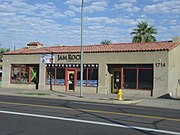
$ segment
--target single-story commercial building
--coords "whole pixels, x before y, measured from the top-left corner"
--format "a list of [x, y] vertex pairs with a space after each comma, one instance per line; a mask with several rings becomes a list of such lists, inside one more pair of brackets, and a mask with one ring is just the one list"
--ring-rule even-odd
[[[142, 96], [151, 97], [149, 96], [158, 97], [169, 93], [173, 97], [180, 97], [180, 37], [176, 37], [171, 41], [163, 42], [141, 43], [121, 43], [105, 45], [94, 45], [84, 46], [83, 65], [83, 93], [116, 93], [119, 89], [123, 90], [124, 95], [133, 96]], [[5, 53], [3, 56], [3, 68], [2, 87], [15, 88], [37, 89], [48, 90], [51, 88], [57, 91], [69, 91], [80, 92], [80, 61], [81, 57], [80, 52], [80, 46], [56, 46], [44, 47], [40, 42], [31, 42], [24, 48]]]

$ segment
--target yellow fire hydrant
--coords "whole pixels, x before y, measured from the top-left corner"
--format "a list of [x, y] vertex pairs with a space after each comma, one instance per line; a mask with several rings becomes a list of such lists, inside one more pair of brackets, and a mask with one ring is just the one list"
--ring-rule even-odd
[[123, 96], [122, 89], [119, 89], [118, 94], [118, 100], [122, 100], [122, 94]]

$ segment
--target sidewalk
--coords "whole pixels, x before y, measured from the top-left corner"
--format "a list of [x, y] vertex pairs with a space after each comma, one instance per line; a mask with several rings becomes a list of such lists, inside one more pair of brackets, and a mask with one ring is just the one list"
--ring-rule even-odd
[[180, 110], [180, 99], [160, 99], [155, 98], [131, 97], [123, 97], [123, 101], [118, 101], [117, 98], [117, 94], [83, 94], [83, 98], [82, 96], [81, 98], [79, 93], [72, 92], [68, 92], [64, 91], [65, 92], [59, 92], [47, 90], [38, 90], [32, 89], [34, 90], [18, 89], [0, 88], [0, 95], [20, 96], [27, 97], [37, 97], [42, 98], [61, 99], [67, 100], [84, 101], [101, 103], [118, 104], [122, 104], [138, 106], [152, 107], [170, 109], [176, 109]]

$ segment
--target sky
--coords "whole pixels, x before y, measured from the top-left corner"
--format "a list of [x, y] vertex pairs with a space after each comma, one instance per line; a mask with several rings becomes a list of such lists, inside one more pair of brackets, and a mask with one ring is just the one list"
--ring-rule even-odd
[[[10, 48], [11, 50], [15, 48], [18, 49], [27, 46], [27, 43], [34, 41], [42, 42], [46, 46], [61, 45], [72, 46], [81, 45], [81, 4], [82, 0], [0, 0], [0, 47]], [[131, 35], [132, 29], [136, 27], [137, 23], [141, 21], [148, 21], [150, 26], [154, 26], [159, 34], [155, 35], [157, 41], [166, 41], [171, 39], [176, 36], [180, 36], [180, 0], [84, 0], [84, 18], [83, 41], [83, 45], [91, 45], [100, 44], [104, 40], [110, 40], [114, 43], [131, 42], [133, 36]]]

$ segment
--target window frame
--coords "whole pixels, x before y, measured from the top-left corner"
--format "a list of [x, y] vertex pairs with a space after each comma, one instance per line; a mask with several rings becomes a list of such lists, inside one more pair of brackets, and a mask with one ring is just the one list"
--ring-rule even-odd
[[[95, 68], [95, 67], [85, 67], [83, 68], [83, 71], [85, 70], [85, 74], [87, 75], [85, 76], [86, 78], [85, 79], [86, 79], [86, 85], [82, 87], [98, 87], [98, 72], [99, 71], [98, 68]], [[88, 78], [89, 76], [88, 75], [90, 75], [88, 74], [89, 69], [97, 69], [97, 86], [88, 86], [89, 83], [88, 82], [89, 80]], [[77, 82], [75, 86], [80, 86], [80, 85], [77, 85]], [[80, 69], [80, 68], [77, 68], [77, 72], [78, 72], [78, 69]], [[83, 77], [83, 80], [84, 80], [84, 77]], [[78, 80], [77, 77], [76, 78]], [[83, 73], [84, 73], [84, 72]], [[77, 73], [78, 74], [78, 73]], [[77, 81], [78, 82], [78, 81]]]
[[[47, 76], [48, 73], [47, 70], [48, 69], [52, 70], [50, 69], [52, 68], [54, 69], [54, 79], [53, 77], [54, 81], [52, 81], [52, 85], [63, 86], [67, 85], [65, 83], [66, 70], [64, 67], [57, 67], [53, 66], [54, 67], [48, 67], [46, 65], [46, 73], [45, 80], [45, 84], [48, 85], [50, 85], [50, 83], [48, 84], [47, 82], [47, 78], [48, 80], [49, 78], [48, 79]], [[56, 76], [57, 70], [59, 68], [64, 69], [65, 70], [64, 73], [64, 84], [63, 85], [61, 84], [56, 84], [57, 74]], [[52, 79], [51, 77], [50, 80], [51, 79]]]
[[[117, 71], [117, 69], [119, 70], [121, 75], [121, 80], [120, 87], [121, 89], [125, 89], [129, 90], [127, 89], [136, 90], [148, 90], [148, 91], [153, 89], [153, 82], [154, 84], [153, 79], [153, 71], [154, 73], [153, 68], [153, 64], [130, 64], [130, 66], [128, 67], [129, 64], [122, 64], [120, 65], [117, 66], [119, 67], [115, 66], [113, 67], [113, 71]], [[139, 88], [139, 74], [140, 74], [139, 70], [151, 70], [152, 72], [152, 89], [147, 89]], [[124, 74], [125, 76], [124, 71], [125, 69], [132, 70], [136, 70], [136, 88], [132, 89], [134, 88], [124, 88]], [[141, 66], [145, 65], [144, 66], [144, 67]], [[133, 67], [130, 67], [131, 66]]]
[[[32, 68], [33, 68], [37, 67], [30, 64], [21, 64], [17, 65], [15, 64], [11, 64], [10, 73], [10, 84], [34, 84], [33, 80], [32, 82], [31, 80], [32, 70], [31, 72]], [[21, 76], [22, 72], [22, 68], [24, 68], [28, 69], [28, 79], [27, 83], [21, 83], [21, 82], [22, 76], [21, 78], [22, 74]], [[18, 68], [20, 72], [18, 73], [19, 75], [19, 79], [17, 83], [14, 83], [13, 81], [13, 77], [12, 79], [13, 75], [13, 70], [14, 68]]]
[[[98, 77], [99, 68], [97, 67], [84, 67], [83, 70], [85, 73], [85, 79], [83, 76], [83, 80], [87, 81], [86, 82], [86, 84], [82, 86], [85, 87], [98, 87]], [[56, 84], [56, 80], [57, 78], [56, 74], [57, 72], [57, 68], [63, 68], [65, 71], [65, 77], [64, 75], [65, 79], [66, 79], [66, 74], [67, 70], [72, 69], [70, 68], [62, 67], [58, 67], [54, 66], [52, 67], [46, 66], [46, 70], [45, 81], [45, 85], [50, 85], [50, 83], [47, 83], [47, 78], [48, 80], [47, 75], [48, 74], [47, 69], [55, 68], [54, 69], [54, 73], [55, 71], [54, 76], [54, 81], [52, 81], [52, 85], [65, 86], [66, 86], [66, 80], [65, 81], [64, 85], [58, 84]], [[88, 80], [89, 82], [88, 77], [88, 73], [89, 69], [97, 69], [97, 85], [96, 83], [97, 86], [88, 86]], [[76, 81], [75, 86], [79, 86], [81, 85], [77, 85], [78, 79], [78, 73], [80, 68], [74, 68], [75, 70], [75, 76], [76, 74], [75, 79]]]
[[[138, 68], [138, 73], [139, 71], [138, 78], [138, 89], [141, 90], [152, 90], [153, 88], [153, 69], [149, 68]], [[151, 70], [152, 72], [152, 89], [143, 88], [139, 88], [139, 77], [140, 73], [139, 70]]]

